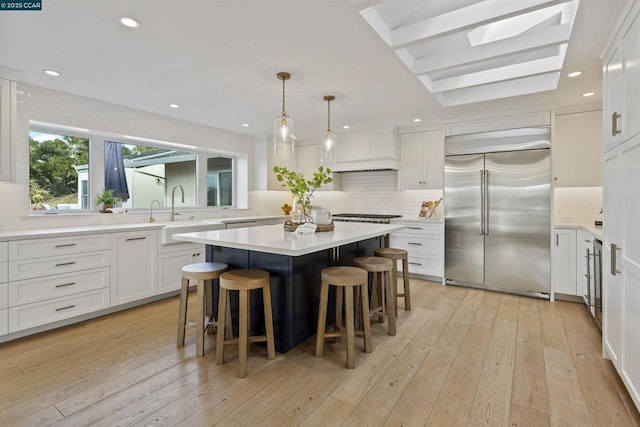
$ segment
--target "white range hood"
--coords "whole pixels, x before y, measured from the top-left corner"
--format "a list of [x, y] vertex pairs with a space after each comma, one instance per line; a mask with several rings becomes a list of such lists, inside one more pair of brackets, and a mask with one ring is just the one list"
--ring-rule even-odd
[[372, 159], [351, 161], [337, 162], [331, 167], [332, 172], [339, 173], [350, 172], [354, 172], [388, 170], [398, 170], [398, 159], [388, 158], [381, 158], [379, 159]]

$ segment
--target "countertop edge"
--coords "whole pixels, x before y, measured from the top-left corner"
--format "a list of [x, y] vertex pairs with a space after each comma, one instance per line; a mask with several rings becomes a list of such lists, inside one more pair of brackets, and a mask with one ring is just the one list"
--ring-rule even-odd
[[[404, 229], [404, 225], [399, 225], [389, 224], [387, 229], [381, 232], [380, 230], [362, 233], [356, 236], [349, 237], [338, 240], [318, 244], [312, 247], [300, 249], [291, 249], [272, 247], [259, 246], [248, 243], [240, 242], [219, 241], [214, 239], [209, 233], [216, 233], [216, 231], [206, 232], [208, 231], [189, 233], [174, 234], [173, 238], [177, 240], [223, 247], [289, 256], [300, 256], [364, 240], [371, 238], [380, 236]], [[303, 239], [308, 236], [302, 234], [298, 235], [292, 232], [287, 232], [282, 229], [282, 232], [297, 239]], [[283, 227], [279, 225], [268, 225], [260, 227]]]

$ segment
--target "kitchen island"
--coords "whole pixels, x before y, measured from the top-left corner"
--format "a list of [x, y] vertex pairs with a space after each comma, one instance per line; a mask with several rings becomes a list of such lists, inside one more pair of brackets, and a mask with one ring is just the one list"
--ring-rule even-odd
[[[316, 332], [320, 287], [320, 271], [325, 267], [339, 265], [351, 265], [354, 258], [360, 256], [372, 256], [375, 249], [384, 246], [384, 235], [401, 230], [406, 226], [394, 224], [336, 223], [334, 231], [309, 234], [298, 234], [284, 231], [282, 224], [245, 228], [187, 233], [174, 235], [174, 239], [207, 244], [207, 261], [222, 262], [233, 268], [254, 268], [268, 271], [271, 275], [270, 282], [276, 350], [284, 353]], [[264, 334], [262, 298], [259, 292], [251, 292], [251, 334]], [[237, 326], [237, 295], [231, 294], [232, 318]], [[214, 284], [213, 300], [217, 301], [218, 287]], [[214, 316], [217, 311], [217, 304], [213, 304]]]

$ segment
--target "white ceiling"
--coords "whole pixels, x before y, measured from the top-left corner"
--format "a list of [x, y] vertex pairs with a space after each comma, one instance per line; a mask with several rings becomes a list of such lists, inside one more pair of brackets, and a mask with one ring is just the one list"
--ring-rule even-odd
[[[293, 77], [286, 84], [286, 110], [295, 121], [296, 136], [301, 140], [318, 139], [326, 127], [326, 94], [336, 95], [331, 105], [333, 131], [341, 133], [346, 123], [354, 130], [414, 125], [413, 118], [421, 118], [424, 124], [438, 123], [443, 119], [469, 114], [535, 107], [565, 107], [601, 102], [601, 64], [599, 56], [604, 35], [621, 0], [581, 0], [556, 90], [445, 108], [368, 24], [348, 0], [45, 0], [42, 11], [0, 12], [0, 73], [15, 77], [18, 81], [168, 116], [252, 135], [271, 134], [274, 119], [281, 111], [281, 82], [275, 77], [278, 71], [289, 71]], [[415, 8], [428, 5], [430, 15], [450, 11], [452, 3], [463, 8], [479, 0], [396, 0], [385, 2], [364, 0], [380, 8]], [[140, 29], [124, 28], [117, 20], [123, 16], [129, 16], [141, 21]], [[403, 15], [386, 11], [394, 25], [402, 25]], [[570, 80], [565, 74], [574, 70], [584, 71], [581, 77]], [[43, 69], [55, 69], [63, 74], [56, 78], [44, 74]], [[412, 46], [413, 55], [425, 54], [420, 46]], [[511, 4], [528, 0], [489, 0]], [[597, 94], [584, 99], [580, 94], [592, 91]], [[180, 109], [169, 108], [170, 103], [180, 104]]]

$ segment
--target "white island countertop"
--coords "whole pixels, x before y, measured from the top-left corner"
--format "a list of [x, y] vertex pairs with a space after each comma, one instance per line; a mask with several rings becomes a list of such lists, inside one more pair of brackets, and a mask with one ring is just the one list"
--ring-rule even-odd
[[345, 222], [335, 222], [333, 231], [310, 234], [297, 234], [293, 232], [286, 232], [281, 224], [244, 228], [174, 234], [173, 239], [216, 246], [291, 256], [299, 256], [380, 236], [404, 229], [406, 225], [396, 224], [380, 224]]

